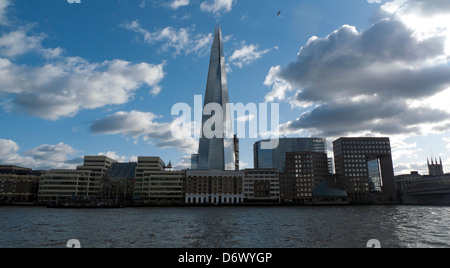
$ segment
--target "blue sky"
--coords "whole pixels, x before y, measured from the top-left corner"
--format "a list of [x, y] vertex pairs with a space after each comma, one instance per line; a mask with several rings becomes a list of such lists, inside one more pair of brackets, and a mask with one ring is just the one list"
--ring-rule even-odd
[[[447, 45], [450, 5], [441, 0], [319, 0], [252, 1], [248, 0], [81, 0], [81, 4], [69, 4], [67, 0], [35, 1], [0, 0], [0, 149], [0, 164], [10, 164], [41, 168], [74, 168], [84, 155], [106, 154], [120, 161], [133, 161], [138, 156], [158, 156], [180, 168], [187, 167], [189, 154], [196, 151], [197, 141], [191, 138], [178, 140], [170, 136], [171, 109], [174, 104], [183, 102], [193, 106], [194, 95], [204, 95], [214, 26], [219, 23], [224, 34], [230, 102], [254, 103], [273, 102], [280, 103], [280, 131], [286, 136], [317, 136], [327, 138], [329, 143], [341, 136], [391, 136], [396, 174], [415, 170], [424, 171], [427, 157], [433, 155], [442, 158], [450, 172], [450, 111], [449, 50]], [[252, 146], [256, 139], [241, 139], [241, 159], [243, 167], [253, 167]]]

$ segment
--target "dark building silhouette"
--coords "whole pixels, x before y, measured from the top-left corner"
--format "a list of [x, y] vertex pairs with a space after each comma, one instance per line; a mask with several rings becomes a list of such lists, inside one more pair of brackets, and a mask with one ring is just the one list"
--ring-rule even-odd
[[349, 200], [355, 202], [377, 202], [381, 203], [396, 202], [397, 200], [396, 188], [390, 143], [389, 138], [375, 138], [368, 137], [364, 138], [341, 138], [333, 142], [336, 173], [338, 176], [339, 182], [343, 185], [349, 196]]
[[280, 174], [281, 198], [286, 201], [297, 202], [301, 202], [307, 204], [313, 203], [313, 190], [324, 180], [329, 176], [328, 163], [327, 154], [315, 152], [288, 152], [286, 155], [286, 164], [284, 171]]
[[134, 196], [134, 187], [137, 167], [139, 163], [133, 162], [125, 163], [113, 162], [101, 182], [100, 193], [101, 198], [108, 199], [114, 199], [122, 201], [120, 202], [126, 201], [128, 202], [133, 200]]
[[430, 176], [440, 176], [444, 175], [443, 164], [442, 165], [442, 160], [440, 157], [440, 161], [439, 164], [436, 158], [434, 162], [432, 158], [431, 160], [431, 164], [429, 160], [427, 160], [427, 161], [429, 173]]
[[436, 158], [435, 161], [431, 160], [427, 160], [429, 168], [430, 175], [420, 175], [418, 171], [413, 171], [409, 174], [399, 175], [395, 177], [400, 200], [402, 204], [413, 205], [429, 205], [446, 206], [450, 205], [450, 174], [444, 174], [443, 170], [442, 159], [438, 162]]

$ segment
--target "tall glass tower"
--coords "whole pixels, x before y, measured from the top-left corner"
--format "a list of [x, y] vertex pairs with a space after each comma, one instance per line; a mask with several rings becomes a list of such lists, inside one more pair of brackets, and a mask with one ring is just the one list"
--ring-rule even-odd
[[[216, 26], [214, 39], [212, 47], [204, 105], [204, 112], [202, 118], [202, 131], [199, 142], [198, 163], [198, 169], [203, 170], [236, 170], [236, 155], [233, 136], [233, 131], [230, 111], [226, 108], [229, 101], [225, 60], [222, 38], [222, 34], [220, 26]], [[209, 109], [212, 107], [216, 108], [221, 107], [220, 114], [216, 114], [217, 109]], [[216, 134], [211, 138], [211, 132]], [[219, 118], [220, 123], [215, 119]], [[210, 122], [216, 122], [213, 124]]]

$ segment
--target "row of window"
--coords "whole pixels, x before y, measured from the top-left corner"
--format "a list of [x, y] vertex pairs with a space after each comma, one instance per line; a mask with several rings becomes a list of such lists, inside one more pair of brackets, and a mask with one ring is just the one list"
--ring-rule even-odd
[[[57, 194], [60, 194], [58, 195], [67, 196], [75, 196], [78, 194], [75, 192], [61, 192]], [[54, 196], [55, 194], [55, 192], [41, 192], [40, 191], [39, 196]], [[79, 194], [81, 194], [80, 192]]]
[[367, 172], [367, 169], [363, 168], [361, 169], [345, 169], [345, 172], [354, 172], [352, 173], [359, 172]]
[[343, 141], [342, 144], [347, 145], [388, 145], [389, 143], [390, 142], [385, 140], [383, 141], [367, 141], [361, 140], [363, 141]]
[[367, 173], [345, 173], [345, 176], [348, 177], [367, 177]]
[[358, 150], [363, 149], [385, 149], [389, 150], [390, 148], [390, 146], [388, 145], [373, 145], [375, 146], [369, 145], [371, 146], [345, 146], [341, 147], [345, 150], [346, 149], [360, 149]]
[[183, 191], [183, 187], [175, 187], [157, 188], [148, 187], [144, 187], [142, 188], [135, 188], [135, 191], [138, 192], [153, 192], [170, 191]]
[[[244, 188], [247, 190], [249, 189], [253, 189], [254, 187], [254, 185], [252, 184], [244, 184]], [[279, 186], [279, 184], [271, 184], [270, 187], [270, 189], [277, 189]]]
[[40, 181], [39, 185], [90, 185], [94, 186], [95, 185], [99, 183], [89, 182], [71, 181], [52, 181], [42, 180], [44, 181]]
[[[248, 198], [253, 198], [256, 196], [253, 194], [249, 193], [245, 193], [245, 197]], [[266, 196], [274, 197], [278, 197], [281, 195], [277, 193], [272, 193], [269, 195]]]
[[[347, 151], [344, 150], [344, 157], [350, 158], [350, 156], [349, 154], [389, 154], [390, 152], [390, 150], [361, 150], [355, 151], [351, 150]], [[359, 157], [352, 155], [351, 157], [352, 158]]]
[[39, 187], [39, 191], [44, 190], [73, 190], [77, 189], [79, 191], [86, 191], [90, 189], [90, 191], [98, 190], [99, 189], [94, 189], [86, 187], [56, 187], [46, 186], [44, 187]]

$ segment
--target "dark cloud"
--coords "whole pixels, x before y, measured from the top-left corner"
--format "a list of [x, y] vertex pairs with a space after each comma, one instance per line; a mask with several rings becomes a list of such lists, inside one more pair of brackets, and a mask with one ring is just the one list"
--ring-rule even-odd
[[376, 133], [390, 134], [407, 133], [412, 133], [420, 131], [419, 125], [423, 123], [435, 123], [443, 121], [449, 118], [450, 114], [440, 110], [422, 107], [418, 108], [412, 108], [400, 101], [389, 101], [379, 99], [375, 100], [363, 101], [355, 103], [330, 103], [323, 105], [303, 114], [300, 118], [293, 122], [286, 125], [285, 130], [290, 131], [294, 131], [298, 129], [314, 129], [318, 135], [333, 136], [338, 136], [353, 133], [364, 130]]
[[399, 21], [386, 19], [379, 22], [369, 29], [360, 33], [352, 26], [343, 26], [324, 39], [311, 39], [306, 46], [302, 48], [296, 61], [281, 69], [278, 76], [289, 83], [292, 87], [302, 89], [297, 98], [306, 101], [331, 100], [341, 96], [353, 96], [369, 94], [376, 94], [397, 95], [410, 98], [425, 96], [438, 91], [450, 83], [449, 66], [440, 66], [424, 67], [420, 65], [444, 54], [445, 39], [438, 37], [420, 41], [412, 36], [413, 32]]
[[450, 87], [450, 66], [445, 63], [445, 38], [438, 36], [420, 40], [414, 36], [414, 32], [401, 21], [392, 18], [381, 20], [366, 30], [358, 32], [355, 27], [345, 25], [324, 38], [313, 38], [302, 48], [296, 60], [284, 67], [272, 69], [265, 83], [274, 86], [274, 91], [267, 96], [283, 98], [284, 94], [280, 94], [280, 83], [286, 84], [285, 90], [297, 89], [293, 99], [294, 105], [310, 109], [296, 120], [284, 126], [287, 131], [309, 130], [322, 135], [336, 136], [364, 131], [387, 134], [418, 133], [422, 130], [421, 124], [442, 122], [448, 119], [450, 114], [436, 107], [429, 107], [422, 105], [411, 106], [411, 102], [430, 97]]
[[172, 133], [172, 122], [168, 123], [161, 123], [153, 121], [158, 117], [153, 114], [136, 111], [129, 112], [118, 112], [101, 119], [95, 121], [91, 126], [91, 132], [98, 134], [105, 134], [110, 135], [119, 134], [131, 136], [136, 139], [142, 138], [144, 141], [153, 142], [160, 148], [174, 148], [181, 152], [192, 153], [196, 151], [198, 145], [196, 140], [190, 137], [175, 137]]

